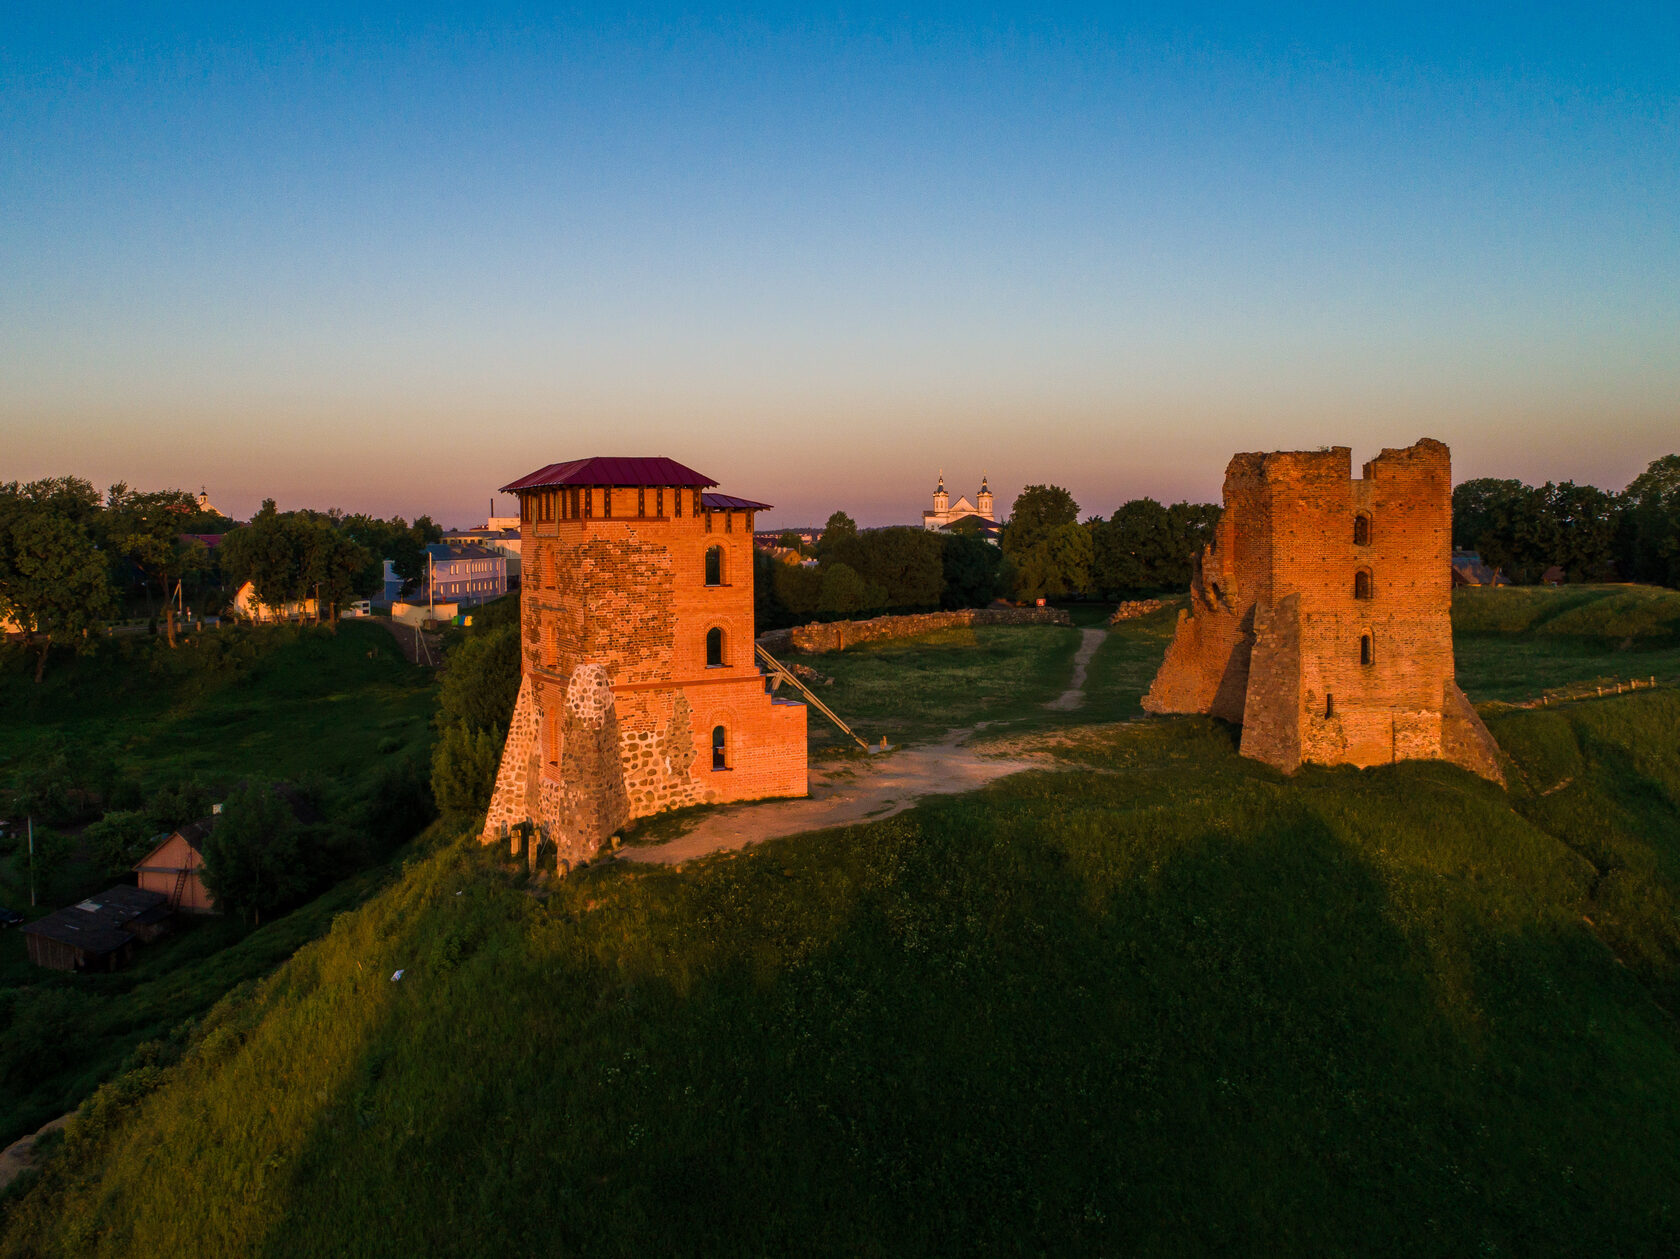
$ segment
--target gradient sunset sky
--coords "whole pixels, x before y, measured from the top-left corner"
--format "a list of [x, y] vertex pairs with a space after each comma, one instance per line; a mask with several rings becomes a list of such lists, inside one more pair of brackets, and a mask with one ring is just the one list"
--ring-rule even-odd
[[1680, 448], [1680, 3], [1625, 5], [1206, 5], [1169, 8], [687, 11], [491, 8], [7, 4], [0, 13], [0, 481], [60, 474], [198, 490], [238, 516], [262, 500], [481, 522], [493, 488], [547, 462], [595, 454], [670, 455], [777, 507], [765, 524], [816, 522], [842, 507], [867, 524], [917, 521], [938, 474], [971, 496], [984, 470], [1003, 504], [1029, 481], [1067, 485], [1089, 515], [1134, 497], [1214, 499], [1233, 451], [1351, 444], [1356, 462], [1427, 434], [1453, 446], [1456, 475], [1572, 479], [1619, 489], [1651, 459]]

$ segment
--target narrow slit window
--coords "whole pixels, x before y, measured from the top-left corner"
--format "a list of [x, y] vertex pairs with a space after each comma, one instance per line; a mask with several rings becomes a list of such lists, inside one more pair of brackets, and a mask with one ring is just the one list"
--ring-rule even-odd
[[1333, 694], [1327, 692], [1325, 699], [1325, 710], [1324, 715], [1327, 720], [1333, 718], [1335, 714], [1334, 709]]
[[1356, 572], [1354, 582], [1354, 598], [1361, 600], [1369, 600], [1373, 597], [1372, 588], [1372, 576], [1369, 570], [1362, 569]]
[[724, 635], [721, 628], [715, 627], [708, 631], [706, 638], [706, 667], [722, 667], [724, 663]]
[[720, 545], [707, 548], [705, 555], [705, 584], [709, 586], [718, 586], [723, 584], [723, 549]]
[[727, 734], [724, 726], [719, 725], [714, 727], [712, 734], [712, 770], [727, 770]]
[[1370, 546], [1371, 521], [1368, 515], [1361, 513], [1355, 516], [1354, 527], [1354, 545], [1359, 546]]
[[1364, 666], [1370, 666], [1374, 664], [1374, 650], [1372, 637], [1369, 633], [1361, 636], [1360, 645], [1360, 663]]

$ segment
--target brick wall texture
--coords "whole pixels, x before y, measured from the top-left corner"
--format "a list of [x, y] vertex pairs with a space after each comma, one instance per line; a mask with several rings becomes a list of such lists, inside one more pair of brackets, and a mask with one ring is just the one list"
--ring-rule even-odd
[[695, 511], [689, 489], [615, 489], [610, 517], [602, 488], [590, 489], [589, 511], [564, 519], [565, 511], [523, 510], [522, 681], [482, 839], [506, 841], [534, 861], [551, 848], [562, 869], [589, 859], [625, 822], [674, 807], [807, 794], [806, 707], [768, 694], [753, 655], [752, 513]]
[[994, 625], [1071, 624], [1070, 615], [1062, 609], [1034, 608], [969, 609], [900, 616], [886, 616], [857, 621], [813, 623], [793, 628], [766, 632], [756, 640], [772, 653], [790, 651], [811, 654], [841, 650], [865, 642], [911, 637], [945, 628]]
[[1495, 742], [1456, 684], [1450, 618], [1450, 454], [1445, 444], [1427, 438], [1404, 450], [1385, 450], [1353, 479], [1350, 449], [1236, 455], [1227, 468], [1221, 524], [1196, 566], [1190, 603], [1143, 705], [1154, 713], [1204, 713], [1242, 724], [1241, 753], [1292, 772], [1305, 762], [1367, 766], [1409, 759], [1444, 759], [1503, 783]]

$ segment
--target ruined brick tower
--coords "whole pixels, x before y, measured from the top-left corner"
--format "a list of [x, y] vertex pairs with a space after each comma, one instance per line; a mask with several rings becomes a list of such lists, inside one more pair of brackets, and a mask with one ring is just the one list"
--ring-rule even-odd
[[753, 514], [769, 505], [707, 492], [716, 482], [667, 458], [592, 458], [547, 466], [502, 488], [519, 497], [522, 543], [522, 681], [482, 838], [486, 842], [518, 833], [526, 821], [556, 847], [560, 863], [588, 860], [614, 831], [629, 820], [681, 805], [803, 795], [807, 792], [805, 706], [768, 695], [754, 658]]
[[1237, 454], [1226, 468], [1223, 513], [1215, 537], [1197, 562], [1190, 603], [1142, 706], [1154, 713], [1207, 713], [1242, 725], [1240, 752], [1293, 773], [1303, 762], [1367, 766], [1409, 759], [1444, 759], [1503, 783], [1495, 742], [1455, 682], [1450, 599], [1451, 474], [1448, 447], [1427, 438], [1404, 450], [1385, 450], [1352, 479], [1350, 449]]

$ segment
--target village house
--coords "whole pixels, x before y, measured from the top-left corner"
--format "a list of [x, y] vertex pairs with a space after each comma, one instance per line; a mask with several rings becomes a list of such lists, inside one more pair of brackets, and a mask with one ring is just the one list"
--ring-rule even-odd
[[264, 603], [257, 597], [253, 581], [246, 581], [236, 591], [232, 604], [233, 616], [256, 623], [276, 623], [295, 620], [312, 619], [316, 616], [317, 603], [314, 597], [272, 605]]
[[214, 899], [202, 881], [203, 844], [214, 824], [214, 817], [207, 817], [182, 826], [167, 836], [133, 868], [140, 889], [164, 894], [170, 908], [192, 913], [215, 913]]

